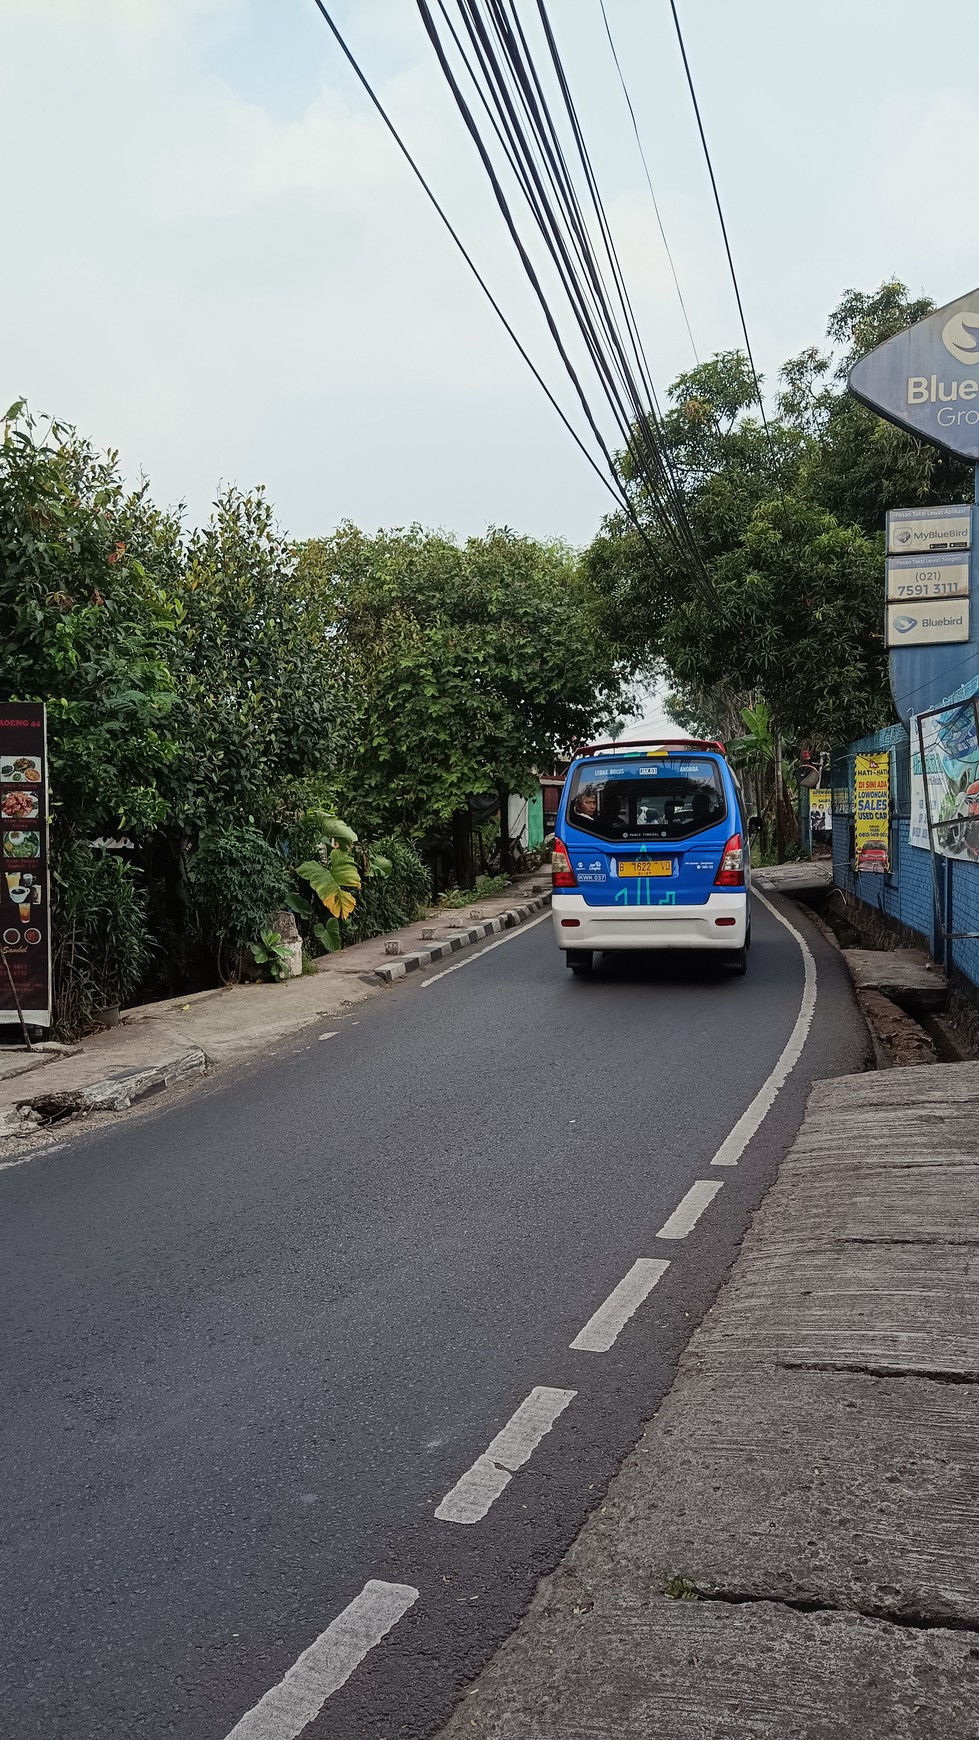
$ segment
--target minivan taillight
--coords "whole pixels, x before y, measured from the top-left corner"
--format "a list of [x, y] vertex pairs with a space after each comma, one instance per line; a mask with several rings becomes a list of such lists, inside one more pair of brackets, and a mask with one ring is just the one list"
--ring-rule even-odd
[[559, 840], [555, 839], [551, 862], [552, 888], [573, 888], [577, 886], [576, 879], [566, 848]]
[[726, 844], [714, 882], [715, 887], [744, 886], [745, 852], [740, 834], [736, 833]]

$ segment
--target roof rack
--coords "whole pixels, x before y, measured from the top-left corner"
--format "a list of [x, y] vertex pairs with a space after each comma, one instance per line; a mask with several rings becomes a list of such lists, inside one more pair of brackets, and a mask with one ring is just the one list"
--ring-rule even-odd
[[585, 746], [577, 751], [578, 756], [607, 755], [617, 753], [624, 749], [677, 749], [687, 751], [710, 751], [726, 756], [726, 751], [723, 744], [715, 740], [677, 739], [659, 739], [647, 737], [639, 739], [619, 739], [614, 742], [601, 743]]

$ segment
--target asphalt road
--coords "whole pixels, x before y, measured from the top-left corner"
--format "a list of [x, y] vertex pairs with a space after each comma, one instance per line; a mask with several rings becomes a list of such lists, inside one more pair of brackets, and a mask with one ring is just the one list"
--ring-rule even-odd
[[[818, 963], [815, 1017], [801, 1058], [736, 1168], [711, 1169], [710, 1160], [776, 1064], [800, 1012], [804, 964], [798, 941], [757, 903], [750, 973], [740, 980], [685, 960], [614, 962], [579, 982], [560, 965], [547, 921], [466, 957], [432, 984], [407, 981], [355, 1011], [332, 1040], [308, 1039], [138, 1119], [69, 1139], [60, 1151], [0, 1174], [0, 1270], [3, 1517], [0, 1640], [3, 1740], [223, 1740], [372, 1579], [417, 1591], [417, 1599], [303, 1731], [307, 1740], [390, 1740], [434, 1734], [463, 1686], [514, 1624], [540, 1575], [555, 1564], [669, 1385], [680, 1350], [723, 1279], [752, 1211], [798, 1126], [811, 1080], [865, 1067], [868, 1042], [839, 958], [788, 905]], [[480, 1522], [439, 1521], [435, 1510], [537, 1385], [575, 1394]], [[572, 1351], [571, 1341], [640, 1257], [670, 1263], [606, 1353]], [[667, 1240], [657, 1234], [698, 1179], [722, 1185], [687, 1238]], [[247, 1740], [280, 1740], [299, 1731], [267, 1708]]]

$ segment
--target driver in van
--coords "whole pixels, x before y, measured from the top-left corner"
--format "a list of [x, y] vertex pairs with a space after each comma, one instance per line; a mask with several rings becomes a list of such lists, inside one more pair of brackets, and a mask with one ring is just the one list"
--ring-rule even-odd
[[714, 819], [716, 812], [715, 800], [710, 792], [702, 788], [694, 793], [691, 802], [691, 809], [694, 821], [698, 823], [705, 824]]

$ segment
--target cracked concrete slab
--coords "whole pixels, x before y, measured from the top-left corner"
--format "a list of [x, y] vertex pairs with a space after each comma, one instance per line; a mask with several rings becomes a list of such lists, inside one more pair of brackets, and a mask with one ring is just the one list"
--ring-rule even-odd
[[924, 1155], [915, 1166], [849, 1165], [846, 1189], [841, 1189], [840, 1165], [815, 1160], [805, 1166], [805, 1191], [783, 1193], [765, 1209], [765, 1240], [810, 1249], [818, 1241], [888, 1244], [893, 1242], [979, 1244], [979, 1157], [950, 1156], [940, 1152], [933, 1163]]
[[689, 1372], [679, 1381], [610, 1492], [604, 1516], [604, 1575], [652, 1601], [661, 1594], [670, 1575], [681, 1573], [707, 1598], [785, 1602], [856, 1611], [909, 1624], [975, 1627], [979, 1643], [979, 1387], [906, 1379], [877, 1379], [860, 1373], [766, 1371], [746, 1373]]
[[947, 983], [944, 971], [932, 961], [925, 950], [901, 948], [890, 950], [851, 948], [842, 952], [857, 989], [876, 990], [892, 1000], [910, 999], [918, 1009], [944, 1009], [947, 999]]
[[[639, 1601], [626, 1588], [614, 1592], [604, 1583], [592, 1596], [590, 1579], [561, 1571], [541, 1585], [525, 1627], [506, 1643], [443, 1730], [443, 1740], [841, 1740], [976, 1740], [979, 1699], [979, 1653], [975, 1637], [943, 1630], [916, 1632], [850, 1614], [794, 1612], [772, 1603], [735, 1606], [706, 1601]], [[610, 1684], [607, 1662], [619, 1664]]]
[[819, 1118], [822, 1114], [851, 1106], [859, 1109], [913, 1107], [917, 1110], [931, 1104], [947, 1106], [966, 1101], [979, 1102], [979, 1061], [936, 1065], [923, 1076], [913, 1068], [830, 1079], [815, 1084], [808, 1102], [806, 1124]]
[[882, 1375], [907, 1373], [948, 1375], [979, 1380], [979, 1248], [946, 1244], [842, 1245], [826, 1249], [765, 1249], [756, 1244], [744, 1251], [725, 1293], [726, 1311], [706, 1321], [703, 1331], [690, 1345], [690, 1359], [719, 1368], [770, 1364], [875, 1371]]
[[915, 1109], [914, 1126], [909, 1126], [906, 1106], [845, 1108], [834, 1114], [819, 1114], [807, 1123], [792, 1153], [801, 1159], [826, 1154], [836, 1155], [842, 1164], [859, 1165], [878, 1160], [890, 1164], [912, 1157], [924, 1146], [934, 1152], [951, 1150], [979, 1155], [979, 1132], [974, 1101], [954, 1106], [927, 1103]]

